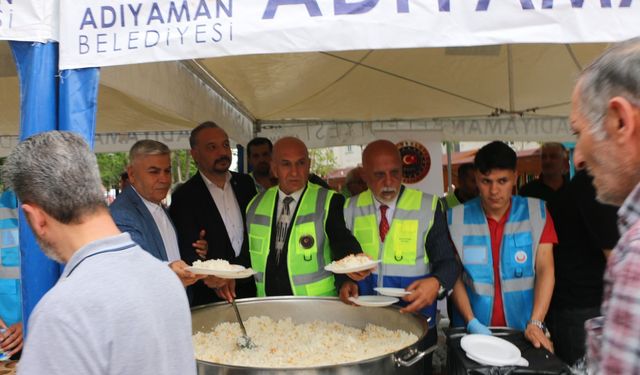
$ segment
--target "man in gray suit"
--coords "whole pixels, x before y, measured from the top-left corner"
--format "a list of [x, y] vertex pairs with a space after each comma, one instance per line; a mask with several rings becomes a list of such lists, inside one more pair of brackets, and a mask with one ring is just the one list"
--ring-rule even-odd
[[[135, 143], [132, 147], [129, 154], [130, 163], [127, 169], [130, 183], [117, 198], [110, 207], [111, 214], [116, 224], [121, 231], [129, 233], [132, 239], [145, 250], [158, 259], [167, 262], [169, 266], [177, 275], [185, 286], [191, 285], [205, 276], [196, 275], [186, 270], [187, 264], [180, 259], [180, 253], [174, 226], [162, 203], [171, 186], [171, 174], [170, 149], [163, 143], [151, 140], [142, 140]], [[200, 239], [193, 243], [193, 250], [201, 257], [205, 257], [208, 250], [208, 245], [204, 239], [204, 233], [200, 233]]]

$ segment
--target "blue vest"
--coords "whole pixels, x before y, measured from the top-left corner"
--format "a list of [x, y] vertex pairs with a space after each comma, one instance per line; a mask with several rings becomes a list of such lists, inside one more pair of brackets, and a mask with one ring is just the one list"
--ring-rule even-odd
[[17, 200], [15, 194], [10, 191], [5, 191], [0, 197], [0, 318], [9, 326], [22, 320], [21, 284], [20, 281], [20, 257], [18, 235], [18, 219]]
[[[546, 220], [546, 211], [544, 202], [538, 199], [513, 196], [508, 220], [505, 225], [500, 251], [499, 263], [501, 291], [506, 322], [508, 327], [524, 330], [532, 312], [534, 299], [535, 267], [535, 256]], [[474, 315], [483, 325], [490, 325], [494, 298], [494, 278], [491, 240], [487, 220], [478, 197], [464, 204], [449, 210], [448, 219], [451, 236], [464, 268], [462, 276]], [[465, 323], [458, 312], [454, 311], [453, 323], [456, 327]]]

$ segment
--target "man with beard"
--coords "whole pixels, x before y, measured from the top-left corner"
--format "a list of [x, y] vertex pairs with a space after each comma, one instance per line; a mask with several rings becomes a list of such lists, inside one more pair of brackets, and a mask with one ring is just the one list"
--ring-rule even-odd
[[127, 233], [121, 233], [113, 221], [105, 204], [100, 176], [95, 156], [81, 137], [73, 133], [54, 131], [35, 135], [17, 145], [4, 162], [2, 181], [17, 194], [26, 219], [43, 251], [47, 256], [65, 265], [59, 281], [41, 299], [30, 316], [27, 339], [17, 372], [21, 375], [32, 374], [74, 375], [95, 374], [196, 374], [188, 302], [182, 286], [173, 272], [165, 265], [140, 248]]
[[[135, 143], [130, 150], [127, 171], [129, 178], [129, 183], [109, 208], [116, 224], [121, 231], [129, 233], [133, 240], [145, 250], [158, 259], [168, 263], [169, 267], [175, 272], [185, 286], [189, 286], [202, 277], [189, 272], [186, 264], [180, 257], [175, 229], [162, 202], [165, 198], [171, 185], [171, 173], [170, 150], [165, 144], [152, 140], [142, 140]], [[208, 244], [200, 238], [184, 251], [198, 252], [203, 255], [207, 254]], [[219, 280], [220, 285], [224, 284], [224, 280]], [[203, 231], [200, 236], [205, 236]]]
[[[350, 303], [349, 297], [361, 295], [375, 295], [374, 287], [394, 287], [406, 289], [410, 293], [399, 302], [402, 312], [418, 312], [431, 318], [425, 344], [428, 348], [437, 344], [436, 315], [436, 298], [444, 298], [447, 291], [452, 289], [458, 274], [455, 253], [448, 234], [446, 218], [438, 197], [405, 187], [402, 183], [402, 165], [400, 153], [391, 141], [379, 140], [368, 144], [362, 154], [363, 174], [368, 190], [349, 198], [344, 209], [347, 227], [352, 230], [366, 254], [373, 259], [380, 259], [381, 263], [371, 275], [358, 283], [347, 281], [340, 288], [340, 297], [343, 302]], [[431, 353], [425, 360], [424, 374], [431, 374]]]
[[[568, 157], [566, 149], [561, 143], [553, 142], [542, 144], [540, 158], [542, 172], [539, 178], [526, 184], [520, 188], [519, 195], [541, 199], [548, 203], [553, 201], [554, 197], [560, 194], [568, 185], [567, 171], [568, 163]], [[553, 211], [550, 206], [551, 214], [554, 215]]]
[[585, 325], [587, 333], [587, 355], [590, 374], [640, 374], [640, 155], [640, 38], [635, 38], [611, 47], [580, 74], [572, 98], [571, 127], [578, 138], [574, 155], [576, 166], [585, 167], [594, 178], [593, 183], [597, 192], [597, 199], [602, 202], [621, 206], [618, 212], [618, 227], [621, 237], [609, 257], [605, 271], [603, 300], [600, 317], [589, 320]]
[[478, 196], [478, 190], [475, 179], [475, 168], [473, 163], [464, 163], [458, 167], [457, 174], [457, 180], [458, 184], [453, 192], [449, 192], [446, 196], [441, 199], [444, 206], [445, 210], [452, 208]]
[[260, 193], [277, 184], [277, 179], [271, 174], [270, 166], [272, 151], [272, 144], [270, 140], [262, 137], [256, 137], [247, 144], [246, 151], [248, 158], [248, 164], [252, 171], [249, 175], [254, 179], [257, 192]]
[[[184, 251], [190, 248], [191, 244], [197, 241], [202, 230], [205, 234], [204, 238], [211, 246], [204, 259], [224, 259], [230, 263], [250, 267], [247, 235], [245, 229], [245, 208], [256, 193], [255, 186], [250, 176], [229, 171], [232, 156], [229, 138], [224, 130], [212, 122], [204, 122], [192, 130], [190, 137], [191, 155], [198, 166], [198, 173], [178, 188], [172, 197], [170, 212], [177, 231], [182, 259], [189, 264], [200, 258], [194, 251]], [[216, 293], [220, 286], [218, 278], [207, 278], [192, 285], [192, 307], [222, 300]], [[255, 297], [255, 285], [252, 278], [238, 280], [237, 285], [234, 280], [228, 280], [229, 290], [235, 290], [238, 298]]]

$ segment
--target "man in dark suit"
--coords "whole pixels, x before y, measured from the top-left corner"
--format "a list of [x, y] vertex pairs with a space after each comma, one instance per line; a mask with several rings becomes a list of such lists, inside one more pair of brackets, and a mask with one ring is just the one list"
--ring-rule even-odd
[[[163, 143], [152, 140], [141, 140], [134, 144], [129, 153], [130, 163], [126, 170], [131, 181], [117, 198], [110, 207], [111, 214], [116, 224], [121, 231], [129, 233], [133, 241], [156, 258], [168, 263], [170, 267], [178, 276], [186, 287], [203, 278], [186, 270], [187, 264], [181, 260], [175, 231], [168, 214], [162, 205], [162, 201], [166, 196], [171, 185], [170, 149]], [[186, 248], [193, 253], [200, 252], [206, 253], [207, 243], [201, 238]]]
[[[229, 140], [225, 131], [212, 122], [204, 122], [192, 130], [190, 137], [191, 154], [198, 167], [198, 173], [176, 190], [172, 197], [170, 213], [176, 227], [181, 251], [198, 239], [199, 233], [204, 229], [207, 242], [212, 244], [205, 259], [224, 259], [231, 263], [250, 267], [247, 235], [245, 231], [245, 208], [256, 193], [254, 182], [249, 176], [229, 171], [232, 156]], [[221, 286], [208, 277], [193, 286], [192, 305], [196, 306], [221, 300], [213, 289]], [[252, 279], [248, 279], [230, 280], [231, 290], [235, 289], [237, 298], [255, 297], [255, 284]], [[186, 263], [190, 264], [198, 258], [197, 254], [189, 251], [182, 251], [181, 256]]]
[[[255, 276], [258, 296], [293, 295], [324, 296], [338, 295], [333, 275], [324, 269], [325, 265], [348, 255], [363, 253], [359, 243], [346, 227], [343, 214], [344, 197], [318, 185], [308, 182], [310, 162], [307, 149], [303, 142], [293, 137], [285, 137], [276, 142], [273, 151], [272, 170], [278, 179], [278, 186], [274, 186], [257, 196], [250, 204], [247, 211], [247, 225], [251, 239], [250, 244], [252, 268], [257, 272]], [[357, 280], [368, 275], [368, 271], [348, 275]]]

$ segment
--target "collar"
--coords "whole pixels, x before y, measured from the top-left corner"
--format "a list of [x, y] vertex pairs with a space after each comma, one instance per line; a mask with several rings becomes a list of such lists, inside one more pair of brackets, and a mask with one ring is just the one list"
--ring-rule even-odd
[[228, 186], [232, 177], [231, 173], [228, 170], [226, 173], [225, 180], [225, 184], [223, 188], [218, 187], [218, 186], [209, 180], [204, 174], [205, 173], [200, 172], [200, 174], [205, 184], [209, 189], [214, 188], [220, 189], [223, 190]]
[[618, 211], [618, 227], [620, 234], [627, 232], [640, 218], [640, 183], [636, 185], [636, 186], [625, 200], [623, 204]]
[[287, 194], [283, 192], [280, 188], [278, 188], [278, 192], [279, 202], [280, 202], [287, 196], [291, 196], [294, 200], [294, 202], [299, 202], [300, 198], [302, 194], [306, 188], [306, 186], [301, 189], [290, 194]]
[[388, 210], [393, 211], [394, 211], [396, 206], [397, 202], [402, 194], [404, 189], [404, 185], [401, 185], [400, 190], [397, 197], [395, 201], [391, 203], [383, 203], [378, 200], [373, 193], [374, 192], [371, 192], [376, 210], [376, 212], [379, 212], [380, 208], [380, 206], [384, 204], [388, 206]]
[[106, 237], [99, 240], [88, 243], [77, 250], [71, 257], [64, 268], [61, 278], [66, 278], [87, 258], [106, 252], [118, 251], [127, 249], [136, 245], [132, 240], [129, 234], [125, 232], [118, 235]]
[[506, 222], [508, 219], [512, 205], [512, 200], [511, 198], [507, 209], [503, 215], [499, 220], [497, 220], [491, 217], [483, 210], [484, 213], [488, 223], [488, 221], [493, 221], [499, 223], [497, 224], [502, 224]]
[[138, 193], [134, 186], [132, 184], [131, 186], [132, 190], [134, 191], [147, 207], [156, 207], [162, 209], [164, 209], [162, 205], [157, 203], [152, 202], [146, 199]]

